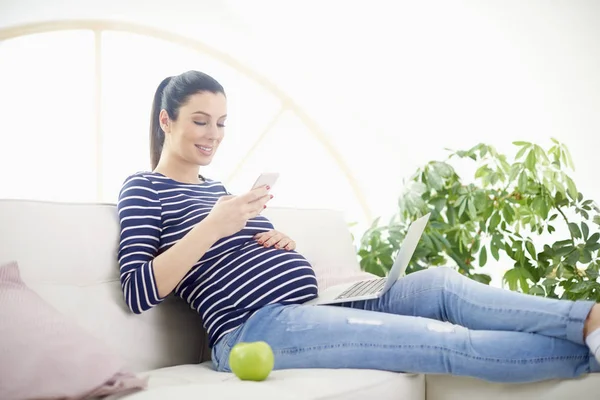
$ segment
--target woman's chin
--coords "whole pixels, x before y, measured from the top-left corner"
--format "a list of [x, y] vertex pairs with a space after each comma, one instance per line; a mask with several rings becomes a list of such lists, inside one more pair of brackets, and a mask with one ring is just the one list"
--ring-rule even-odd
[[200, 166], [207, 166], [212, 162], [213, 156], [207, 157], [209, 156], [204, 156], [200, 157], [197, 157], [195, 161], [196, 164]]

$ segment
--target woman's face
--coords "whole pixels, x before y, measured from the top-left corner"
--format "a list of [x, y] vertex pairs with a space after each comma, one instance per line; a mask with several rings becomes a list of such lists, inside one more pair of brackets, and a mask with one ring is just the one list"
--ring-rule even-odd
[[224, 126], [227, 110], [226, 97], [221, 93], [202, 92], [191, 96], [185, 104], [181, 107], [176, 121], [169, 119], [165, 110], [161, 111], [160, 118], [161, 126], [165, 134], [165, 146], [172, 155], [187, 163], [203, 166], [210, 164], [224, 136]]

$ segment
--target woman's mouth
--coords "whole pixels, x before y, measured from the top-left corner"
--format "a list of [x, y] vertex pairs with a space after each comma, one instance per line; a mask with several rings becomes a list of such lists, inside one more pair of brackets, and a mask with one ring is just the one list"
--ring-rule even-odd
[[213, 146], [209, 146], [195, 145], [201, 154], [208, 156], [212, 155], [213, 150]]

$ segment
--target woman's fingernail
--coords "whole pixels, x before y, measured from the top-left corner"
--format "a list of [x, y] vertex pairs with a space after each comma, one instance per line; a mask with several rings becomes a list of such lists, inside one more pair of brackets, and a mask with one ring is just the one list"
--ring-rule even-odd
[[273, 197], [273, 195], [270, 195], [271, 200]]
[[268, 190], [270, 190], [270, 186], [267, 185], [266, 188]]
[[268, 206], [265, 205], [262, 207], [266, 208]]

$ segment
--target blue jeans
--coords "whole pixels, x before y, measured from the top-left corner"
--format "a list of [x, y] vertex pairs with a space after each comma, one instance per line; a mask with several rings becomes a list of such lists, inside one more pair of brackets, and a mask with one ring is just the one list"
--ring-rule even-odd
[[373, 369], [401, 372], [464, 375], [497, 382], [529, 382], [557, 378], [570, 378], [600, 370], [600, 366], [584, 343], [583, 326], [594, 302], [557, 300], [527, 295], [481, 284], [463, 276], [449, 268], [433, 268], [408, 275], [397, 281], [389, 292], [379, 299], [347, 303], [340, 306], [270, 305], [259, 310], [242, 325], [219, 340], [212, 350], [212, 358], [217, 371], [230, 371], [228, 360], [230, 349], [238, 342], [266, 341], [272, 347], [275, 357], [275, 369], [306, 368], [342, 368]]

